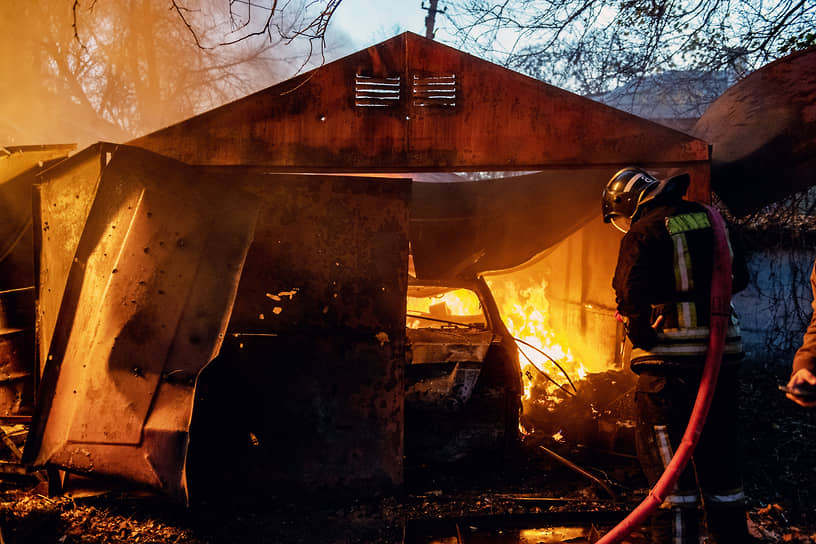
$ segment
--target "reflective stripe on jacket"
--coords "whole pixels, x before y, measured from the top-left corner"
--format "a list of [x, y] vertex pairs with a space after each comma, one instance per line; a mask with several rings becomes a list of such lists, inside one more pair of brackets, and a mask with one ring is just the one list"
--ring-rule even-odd
[[[703, 366], [708, 346], [709, 334], [711, 269], [713, 265], [713, 234], [709, 218], [703, 207], [692, 202], [679, 200], [659, 203], [645, 211], [622, 241], [618, 264], [613, 285], [615, 289], [620, 313], [628, 318], [628, 334], [633, 343], [631, 362], [633, 370], [638, 371], [646, 365], [657, 365], [667, 362], [677, 365]], [[724, 362], [736, 360], [743, 356], [738, 321], [732, 311], [724, 353]], [[656, 331], [650, 327], [660, 318]]]

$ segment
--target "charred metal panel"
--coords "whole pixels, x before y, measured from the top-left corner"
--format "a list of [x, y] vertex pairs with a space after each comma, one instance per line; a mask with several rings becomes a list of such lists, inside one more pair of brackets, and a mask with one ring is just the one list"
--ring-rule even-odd
[[[315, 492], [360, 497], [393, 491], [403, 481], [403, 364], [404, 346], [399, 337], [390, 336], [382, 345], [373, 332], [341, 330], [279, 335], [228, 335], [219, 357], [201, 375], [201, 396], [197, 397], [190, 444], [190, 465], [191, 497], [223, 499], [236, 493], [257, 492], [262, 501], [270, 494]], [[235, 447], [245, 443], [245, 451]]]
[[712, 160], [712, 181], [714, 190], [735, 214], [742, 215], [758, 210], [768, 204], [813, 186], [816, 175], [816, 72], [816, 46], [770, 63], [754, 72], [730, 88], [708, 108], [692, 130], [692, 134], [713, 143]]
[[[0, 289], [5, 290], [25, 288], [34, 285], [33, 241], [32, 226], [32, 187], [37, 180], [36, 175], [56, 162], [64, 159], [75, 145], [44, 145], [42, 146], [26, 146], [0, 147]], [[33, 329], [33, 321], [25, 326]]]
[[[265, 166], [281, 170], [306, 172], [325, 171], [340, 172], [450, 170], [534, 170], [556, 166], [627, 165], [678, 167], [709, 159], [706, 142], [568, 92], [411, 33], [406, 33], [237, 101], [133, 141], [133, 145], [149, 149], [192, 164]], [[430, 85], [440, 86], [441, 93], [427, 94]]]
[[33, 354], [34, 340], [33, 314], [34, 306], [34, 288], [23, 288], [0, 292], [0, 417], [19, 416], [31, 416], [34, 406], [34, 398], [35, 370]]
[[404, 337], [408, 239], [407, 226], [411, 183], [406, 180], [355, 178], [335, 176], [247, 175], [242, 179], [233, 177], [233, 184], [256, 195], [262, 205], [254, 243], [250, 249], [230, 325], [230, 331], [246, 333], [289, 333], [344, 330], [386, 333], [398, 340]]
[[40, 183], [34, 186], [33, 204], [34, 216], [33, 222], [34, 248], [34, 282], [37, 292], [37, 339], [39, 372], [43, 371], [46, 362], [47, 348], [50, 344], [68, 276], [83, 229], [95, 195], [102, 168], [106, 160], [106, 153], [112, 149], [108, 144], [97, 143], [40, 175]]
[[449, 362], [461, 362], [470, 361], [481, 362], [484, 358], [494, 336], [494, 332], [486, 331], [423, 329], [407, 329], [407, 336], [411, 346], [410, 364]]
[[[110, 163], [104, 167], [71, 264], [47, 356], [32, 431], [25, 451], [27, 460], [36, 466], [51, 464], [73, 471], [125, 478], [158, 489], [186, 501], [185, 458], [195, 379], [198, 373], [219, 351], [256, 220], [258, 206], [254, 197], [234, 188], [225, 191], [229, 181], [142, 150], [118, 146], [112, 153]], [[42, 209], [64, 201], [64, 180], [82, 174], [88, 165], [81, 162], [56, 180], [55, 191], [45, 182], [40, 193]], [[44, 248], [63, 241], [44, 236]]]
[[0, 146], [0, 184], [20, 175], [34, 168], [42, 166], [53, 161], [67, 157], [69, 153], [76, 148], [76, 144], [57, 144], [53, 145]]
[[[253, 478], [280, 487], [290, 485], [298, 489], [327, 489], [367, 494], [379, 492], [402, 482], [405, 321], [407, 278], [409, 181], [318, 176], [268, 175], [243, 174], [232, 169], [233, 184], [255, 194], [261, 206], [255, 239], [247, 257], [222, 355], [201, 377], [210, 399], [202, 398], [201, 411], [218, 414], [219, 406], [244, 415], [243, 440], [248, 441], [250, 433], [259, 443], [251, 453], [262, 467]], [[222, 386], [235, 380], [242, 385], [237, 398]], [[205, 430], [192, 436], [191, 450], [198, 436], [207, 443]]]

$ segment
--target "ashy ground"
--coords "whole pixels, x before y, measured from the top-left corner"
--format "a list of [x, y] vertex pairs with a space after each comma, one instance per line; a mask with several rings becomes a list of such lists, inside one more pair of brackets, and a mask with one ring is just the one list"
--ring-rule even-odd
[[[24, 485], [6, 485], [0, 496], [0, 544], [149, 543], [178, 544], [257, 543], [503, 543], [591, 542], [629, 511], [647, 492], [635, 460], [621, 456], [611, 459], [567, 447], [561, 451], [607, 484], [618, 498], [615, 502], [601, 486], [539, 451], [536, 444], [529, 444], [504, 459], [482, 459], [447, 467], [410, 467], [406, 473], [407, 486], [396, 495], [363, 501], [277, 495], [274, 490], [257, 497], [224, 497], [224, 501], [183, 509], [160, 498], [119, 492], [100, 495], [47, 497]], [[746, 490], [749, 502], [749, 523], [754, 536], [768, 543], [816, 543], [816, 411], [794, 406], [776, 387], [788, 379], [786, 366], [749, 363], [743, 366], [741, 413]], [[648, 541], [646, 529], [635, 532], [627, 541], [637, 544]]]

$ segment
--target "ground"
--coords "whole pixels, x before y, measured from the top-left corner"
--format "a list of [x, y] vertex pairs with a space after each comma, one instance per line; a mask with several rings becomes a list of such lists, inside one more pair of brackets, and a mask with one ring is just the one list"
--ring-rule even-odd
[[[502, 459], [481, 459], [441, 468], [411, 467], [406, 471], [406, 487], [393, 495], [366, 500], [333, 500], [326, 498], [265, 495], [248, 501], [229, 496], [224, 503], [182, 508], [160, 498], [119, 492], [89, 497], [47, 497], [28, 486], [7, 484], [0, 495], [0, 544], [145, 543], [179, 544], [256, 543], [458, 543], [589, 542], [628, 512], [647, 491], [633, 459], [618, 456], [613, 459], [581, 451], [580, 447], [565, 444], [560, 451], [606, 482], [619, 499], [615, 502], [600, 486], [542, 452], [529, 440], [526, 446]], [[787, 367], [753, 362], [743, 366], [741, 424], [744, 431], [745, 477], [751, 530], [766, 542], [816, 543], [816, 411], [794, 406], [776, 387], [787, 380]], [[628, 541], [634, 544], [645, 542], [645, 530], [636, 532]]]

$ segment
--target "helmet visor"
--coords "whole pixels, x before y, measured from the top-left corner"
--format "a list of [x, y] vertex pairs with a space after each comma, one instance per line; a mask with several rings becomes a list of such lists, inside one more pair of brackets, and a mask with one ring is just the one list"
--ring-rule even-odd
[[616, 215], [611, 218], [611, 222], [615, 228], [625, 234], [629, 231], [631, 224], [631, 219], [627, 217]]

